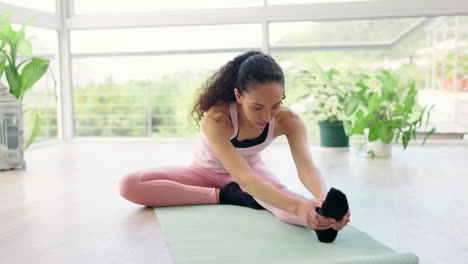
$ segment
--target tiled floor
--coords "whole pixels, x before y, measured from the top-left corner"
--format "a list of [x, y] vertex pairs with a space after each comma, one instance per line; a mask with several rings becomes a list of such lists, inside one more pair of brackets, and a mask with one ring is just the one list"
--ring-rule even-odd
[[[28, 167], [25, 171], [0, 171], [0, 262], [8, 264], [27, 263], [173, 263], [153, 210], [124, 201], [118, 194], [118, 181], [120, 176], [135, 169], [166, 164], [183, 165], [189, 163], [195, 144], [193, 140], [161, 139], [79, 139], [66, 144], [58, 144], [26, 151]], [[347, 193], [352, 211], [352, 224], [397, 251], [411, 251], [420, 257], [421, 263], [466, 263], [468, 255], [468, 145], [465, 141], [458, 144], [431, 144], [424, 147], [412, 146], [404, 152], [398, 147], [394, 147], [392, 159], [370, 159], [362, 157], [352, 148], [350, 152], [334, 153], [320, 151], [315, 144], [311, 144], [312, 153], [329, 187], [337, 187]], [[297, 178], [288, 146], [279, 140], [264, 153], [264, 159], [283, 182], [297, 192], [308, 195]]]

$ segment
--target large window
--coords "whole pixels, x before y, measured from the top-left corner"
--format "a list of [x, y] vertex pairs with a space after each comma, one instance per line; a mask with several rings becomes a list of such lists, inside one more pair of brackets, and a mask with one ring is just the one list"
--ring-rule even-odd
[[194, 101], [195, 92], [214, 71], [237, 54], [230, 53], [228, 49], [243, 49], [258, 48], [261, 44], [261, 26], [257, 24], [234, 25], [173, 27], [73, 31], [71, 35], [73, 60], [73, 69], [75, 128], [75, 135], [80, 136], [190, 136], [197, 133], [189, 117], [190, 109]]
[[[466, 114], [468, 109], [468, 42], [468, 17], [444, 17], [440, 18], [426, 19], [421, 18], [320, 22], [275, 23], [271, 24], [271, 34], [270, 43], [273, 50], [272, 54], [284, 68], [287, 78], [287, 103], [295, 105], [309, 122], [307, 123], [312, 135], [317, 137], [318, 133], [313, 114], [307, 112], [307, 102], [300, 99], [307, 91], [298, 89], [296, 77], [301, 70], [315, 69], [314, 62], [326, 69], [335, 68], [339, 71], [346, 73], [365, 74], [381, 68], [394, 71], [402, 78], [412, 78], [420, 90], [418, 94], [418, 105], [435, 105], [431, 115], [431, 121], [437, 128], [438, 132], [449, 134], [454, 132], [461, 134], [468, 132], [468, 119]], [[352, 77], [349, 82], [353, 82]]]
[[189, 115], [197, 91], [211, 74], [222, 65], [236, 55], [232, 53], [216, 54], [172, 55], [102, 58], [77, 58], [73, 60], [75, 131], [75, 136], [193, 136], [199, 132]]
[[[395, 5], [386, 0], [210, 0], [192, 1], [186, 0], [164, 1], [138, 0], [134, 1], [46, 0], [6, 0], [0, 7], [18, 6], [14, 23], [22, 23], [29, 17], [39, 15], [32, 25], [51, 29], [28, 28], [27, 36], [36, 36], [31, 39], [34, 54], [51, 60], [50, 70], [24, 98], [25, 108], [34, 109], [41, 117], [40, 140], [57, 137], [57, 87], [60, 83], [57, 31], [61, 22], [70, 32], [70, 55], [66, 46], [61, 49], [64, 65], [60, 70], [68, 76], [68, 59], [71, 54], [73, 92], [69, 90], [67, 79], [64, 83], [64, 95], [73, 94], [73, 106], [64, 105], [64, 125], [74, 118], [76, 136], [189, 136], [197, 134], [187, 116], [193, 101], [195, 92], [214, 71], [237, 55], [251, 49], [268, 51], [282, 66], [286, 75], [286, 104], [303, 113], [312, 137], [317, 136], [316, 121], [303, 100], [308, 91], [296, 84], [298, 71], [313, 68], [315, 63], [325, 69], [334, 68], [349, 75], [370, 72], [383, 68], [394, 71], [400, 76], [414, 79], [419, 90], [418, 101], [419, 105], [435, 105], [430, 119], [440, 132], [463, 134], [468, 132], [468, 16], [434, 16], [441, 4], [436, 1], [428, 1], [426, 10], [419, 11]], [[62, 14], [56, 14], [56, 4], [61, 2], [70, 18], [62, 22]], [[25, 117], [26, 134], [31, 132], [33, 119], [30, 111]], [[121, 29], [109, 22], [121, 18], [120, 13], [127, 13]], [[443, 3], [448, 7], [439, 12], [454, 13], [458, 6], [453, 3]], [[380, 19], [362, 19], [348, 20], [352, 17], [369, 17], [374, 15], [387, 17]], [[349, 14], [345, 12], [344, 7], [358, 7]], [[373, 13], [369, 15], [360, 7], [369, 7]], [[152, 15], [168, 17], [162, 22]], [[327, 7], [323, 14], [318, 13], [321, 7]]]

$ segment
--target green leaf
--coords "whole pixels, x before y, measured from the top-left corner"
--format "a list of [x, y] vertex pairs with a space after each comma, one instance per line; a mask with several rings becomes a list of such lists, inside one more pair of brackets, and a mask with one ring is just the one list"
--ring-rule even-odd
[[390, 121], [389, 125], [393, 130], [393, 128], [397, 128], [401, 126], [406, 126], [403, 123], [403, 119], [398, 119], [400, 118], [394, 117], [397, 119], [395, 119], [391, 121]]
[[11, 49], [13, 50], [13, 49], [17, 50], [18, 46], [18, 45], [21, 41], [25, 39], [25, 32], [23, 31], [12, 31], [10, 32], [8, 37], [10, 40]]
[[405, 111], [405, 110], [402, 106], [398, 105], [395, 107], [395, 109], [394, 114], [398, 116], [401, 115], [403, 115]]
[[404, 133], [403, 131], [402, 140], [403, 148], [406, 149], [411, 138], [411, 132], [409, 131], [405, 131]]
[[400, 138], [401, 132], [399, 129], [396, 129], [395, 143], [396, 142], [397, 144]]
[[5, 64], [6, 60], [5, 57], [0, 55], [0, 78], [1, 78], [5, 69]]
[[345, 105], [345, 113], [347, 116], [351, 116], [357, 109], [359, 105], [359, 101], [355, 98], [352, 98], [346, 102]]
[[381, 70], [380, 73], [381, 74], [377, 76], [377, 79], [381, 82], [383, 91], [386, 92], [388, 92], [395, 91], [398, 86], [398, 82], [392, 75], [389, 71], [385, 70]]
[[388, 93], [387, 92], [386, 100], [391, 101], [389, 102], [393, 102], [397, 100], [398, 98], [398, 96], [396, 92], [392, 91]]
[[34, 16], [32, 17], [23, 24], [21, 29], [19, 30], [24, 32], [26, 27], [30, 25], [31, 25], [35, 18]]
[[422, 119], [427, 108], [427, 106], [426, 106], [422, 108], [418, 116], [418, 118], [411, 123], [414, 127], [421, 127], [422, 121]]
[[350, 121], [344, 121], [343, 123], [343, 127], [346, 135], [349, 136], [351, 136], [353, 133], [352, 126]]
[[[32, 23], [32, 22], [35, 18], [36, 17], [32, 17], [22, 25], [21, 29], [18, 31], [8, 30], [3, 32], [4, 34], [3, 38], [4, 37], [9, 41], [10, 49], [10, 55], [13, 63], [11, 63], [16, 65], [17, 50], [18, 51], [20, 45], [25, 39], [25, 28]], [[23, 49], [27, 49], [27, 47], [23, 47]], [[24, 44], [27, 45], [29, 44]]]
[[405, 107], [404, 105], [404, 111], [407, 113], [411, 113], [411, 109], [413, 108], [415, 102], [414, 98], [407, 98], [404, 103]]
[[22, 95], [28, 90], [44, 75], [48, 68], [49, 62], [49, 60], [41, 59], [43, 58], [33, 57], [32, 61], [26, 65], [23, 69], [21, 74], [22, 84], [21, 89], [22, 89], [20, 98], [22, 99]]
[[382, 70], [380, 71], [382, 75], [383, 75], [387, 78], [391, 78], [391, 74], [390, 71], [386, 70]]
[[31, 43], [28, 39], [24, 39], [19, 43], [18, 50], [17, 48], [18, 53], [28, 57], [32, 57], [32, 47]]
[[379, 139], [379, 135], [380, 125], [379, 123], [376, 123], [373, 127], [369, 128], [369, 132], [368, 139], [370, 141], [374, 141], [378, 139]]
[[369, 112], [373, 112], [374, 111], [378, 108], [379, 104], [379, 97], [377, 93], [372, 93], [370, 100], [369, 98], [368, 108]]
[[364, 115], [364, 112], [361, 110], [359, 110], [356, 114], [356, 118], [358, 119], [362, 119]]
[[31, 135], [31, 136], [27, 142], [26, 146], [25, 144], [25, 149], [26, 149], [34, 142], [36, 138], [39, 133], [40, 129], [40, 118], [38, 113], [34, 109], [34, 114], [35, 116], [33, 128]]
[[317, 62], [313, 61], [312, 62], [316, 67], [320, 74], [323, 79], [328, 83], [330, 82], [330, 78], [329, 80], [328, 76], [320, 66]]
[[379, 128], [378, 129], [378, 135], [384, 144], [388, 144], [392, 141], [393, 137], [393, 132], [391, 127], [385, 124], [380, 124]]
[[370, 88], [363, 82], [365, 81], [361, 79], [357, 81], [355, 85], [356, 86], [360, 88], [365, 91]]
[[367, 128], [367, 121], [366, 123], [364, 119], [357, 119], [355, 122], [355, 124], [353, 130], [353, 134], [363, 134], [364, 129]]
[[425, 126], [427, 129], [427, 127], [430, 117], [432, 109], [436, 106], [434, 105], [433, 105], [428, 109], [430, 110], [427, 110], [426, 115]]
[[10, 91], [10, 93], [14, 95], [17, 99], [20, 99], [22, 83], [21, 82], [21, 77], [17, 71], [16, 67], [13, 65], [9, 65], [5, 67], [5, 74], [9, 85]]
[[403, 102], [404, 112], [409, 114], [410, 113], [412, 112], [412, 109], [415, 103], [415, 97], [417, 93], [415, 86], [410, 84], [410, 89], [406, 92], [405, 96], [401, 97], [400, 102]]
[[414, 98], [416, 96], [417, 92], [416, 87], [414, 81], [411, 81], [408, 85], [410, 89], [409, 88], [408, 95], [408, 96]]
[[9, 11], [3, 14], [0, 14], [0, 20], [1, 22], [5, 21], [9, 21], [9, 20], [13, 15], [15, 12], [15, 10], [10, 10], [12, 11]]
[[326, 72], [326, 74], [329, 80], [333, 80], [333, 79], [335, 75], [339, 75], [338, 69], [337, 71], [335, 68], [332, 68]]
[[0, 32], [0, 41], [2, 41], [2, 45], [6, 45], [4, 43], [8, 41], [8, 37], [6, 31], [7, 30], [3, 30], [1, 31]]
[[367, 102], [367, 100], [363, 94], [359, 93], [356, 95], [356, 96], [360, 102]]
[[368, 114], [365, 118], [366, 122], [369, 123], [372, 121], [374, 121], [376, 118], [376, 114], [370, 113], [372, 114]]
[[3, 14], [0, 14], [0, 32], [11, 31], [11, 24], [9, 21], [11, 17], [12, 17], [15, 12], [15, 10], [12, 10]]
[[434, 126], [431, 130], [426, 133], [422, 143], [422, 145], [424, 145], [428, 137], [433, 134], [436, 130], [436, 129]]
[[35, 18], [36, 17], [32, 17], [24, 23], [19, 31], [15, 32], [13, 35], [11, 40], [12, 44], [13, 47], [18, 48], [21, 42], [23, 42], [25, 39], [25, 31], [26, 27], [30, 25], [33, 21]]

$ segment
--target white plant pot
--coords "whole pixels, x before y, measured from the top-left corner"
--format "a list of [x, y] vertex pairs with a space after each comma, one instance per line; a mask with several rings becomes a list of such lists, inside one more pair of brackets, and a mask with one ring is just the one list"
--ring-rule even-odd
[[393, 143], [385, 144], [379, 139], [371, 142], [368, 142], [366, 139], [366, 146], [367, 152], [371, 151], [373, 152], [375, 157], [382, 158], [386, 158], [391, 156], [392, 144]]
[[365, 129], [364, 132], [365, 136], [366, 148], [366, 152], [370, 152], [371, 150], [374, 154], [374, 157], [381, 158], [387, 158], [391, 156], [392, 145], [392, 141], [388, 144], [384, 144], [380, 139], [373, 141], [372, 142], [368, 140], [368, 129]]

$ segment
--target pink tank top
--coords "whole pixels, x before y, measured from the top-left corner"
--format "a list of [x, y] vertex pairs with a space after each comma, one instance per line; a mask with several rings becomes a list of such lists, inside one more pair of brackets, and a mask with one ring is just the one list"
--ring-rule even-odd
[[[266, 127], [263, 133], [257, 139], [238, 142], [236, 138], [239, 131], [237, 109], [237, 102], [236, 101], [230, 103], [229, 109], [234, 131], [230, 139], [233, 144], [242, 157], [246, 160], [248, 164], [253, 164], [262, 161], [259, 153], [267, 147], [273, 140], [275, 122], [275, 118], [272, 119]], [[228, 173], [212, 149], [209, 141], [201, 130], [201, 139], [193, 157], [193, 163], [216, 172], [223, 173]], [[249, 143], [249, 141], [259, 143], [254, 145], [244, 143]], [[257, 142], [263, 138], [264, 136], [264, 141]]]

